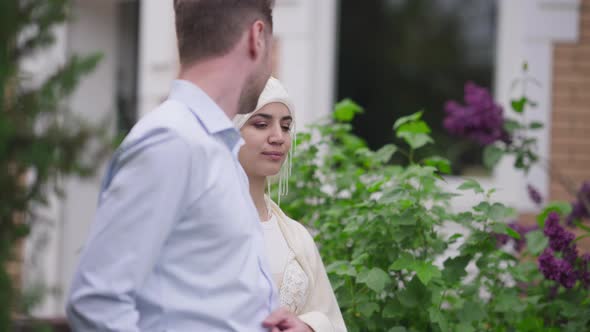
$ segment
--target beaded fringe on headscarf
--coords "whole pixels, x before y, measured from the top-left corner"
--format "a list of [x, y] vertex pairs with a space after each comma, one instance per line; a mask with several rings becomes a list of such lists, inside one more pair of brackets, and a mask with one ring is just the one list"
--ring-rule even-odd
[[[276, 204], [280, 206], [281, 197], [286, 196], [289, 191], [289, 178], [292, 173], [292, 161], [294, 152], [296, 145], [296, 135], [294, 125], [291, 129], [292, 144], [287, 156], [287, 159], [280, 169], [278, 176], [277, 202]], [[267, 180], [267, 192], [269, 196], [271, 192], [271, 182]]]

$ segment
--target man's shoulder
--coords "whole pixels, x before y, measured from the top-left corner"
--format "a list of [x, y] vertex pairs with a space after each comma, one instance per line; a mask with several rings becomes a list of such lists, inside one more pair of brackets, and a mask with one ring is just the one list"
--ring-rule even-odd
[[185, 141], [191, 146], [197, 145], [198, 146], [206, 145], [212, 142], [212, 138], [207, 132], [199, 120], [191, 110], [185, 105], [173, 100], [168, 100], [141, 118], [133, 128], [126, 139], [131, 141], [139, 139], [149, 133], [157, 130], [168, 131], [173, 133]]

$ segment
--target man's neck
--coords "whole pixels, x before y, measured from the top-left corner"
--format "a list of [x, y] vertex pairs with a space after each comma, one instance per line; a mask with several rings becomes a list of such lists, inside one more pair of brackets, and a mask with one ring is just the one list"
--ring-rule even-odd
[[224, 112], [231, 120], [238, 112], [239, 101], [245, 79], [244, 75], [241, 70], [236, 70], [236, 65], [224, 58], [218, 58], [204, 61], [186, 68], [182, 68], [179, 78], [190, 82], [196, 85], [206, 93]]

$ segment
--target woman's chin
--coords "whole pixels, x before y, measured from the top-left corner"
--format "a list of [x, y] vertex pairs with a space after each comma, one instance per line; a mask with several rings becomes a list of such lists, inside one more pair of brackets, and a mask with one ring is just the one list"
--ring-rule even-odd
[[263, 172], [264, 176], [268, 178], [272, 178], [278, 176], [279, 172], [280, 172], [280, 168], [268, 168]]

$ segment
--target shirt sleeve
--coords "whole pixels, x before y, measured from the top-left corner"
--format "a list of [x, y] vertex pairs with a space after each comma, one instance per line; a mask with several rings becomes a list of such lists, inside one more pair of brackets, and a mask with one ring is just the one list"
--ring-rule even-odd
[[138, 322], [139, 318], [134, 293], [154, 268], [165, 241], [186, 206], [191, 173], [191, 151], [187, 143], [172, 131], [158, 130], [149, 133], [126, 147], [122, 147], [114, 157], [104, 180], [96, 216], [88, 241], [82, 253], [78, 267], [72, 283], [67, 306], [67, 315], [74, 331], [139, 331]]
[[304, 308], [299, 318], [308, 325], [316, 332], [346, 332], [347, 330], [336, 298], [327, 275], [325, 268], [318, 250], [313, 239], [306, 229], [302, 229], [303, 234], [302, 239], [313, 277], [313, 285], [309, 292], [309, 297]]

